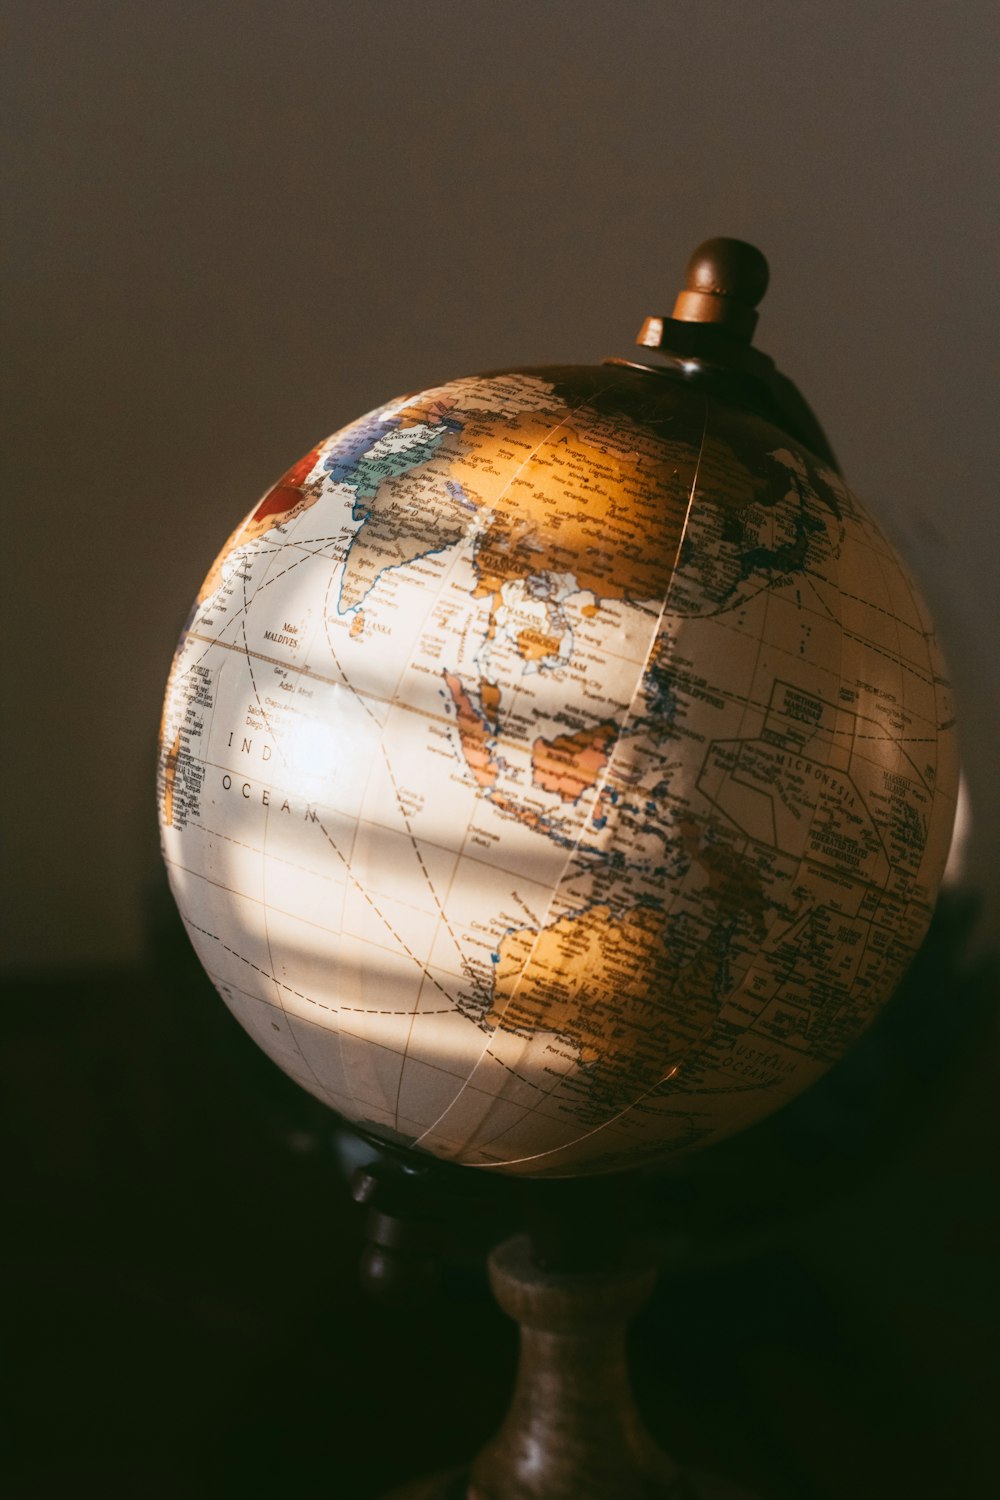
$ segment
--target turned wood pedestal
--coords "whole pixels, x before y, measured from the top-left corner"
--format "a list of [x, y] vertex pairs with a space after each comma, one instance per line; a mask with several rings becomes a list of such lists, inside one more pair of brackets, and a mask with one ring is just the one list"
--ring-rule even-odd
[[535, 1266], [528, 1237], [520, 1235], [500, 1245], [489, 1258], [490, 1281], [499, 1304], [521, 1327], [521, 1354], [511, 1406], [501, 1428], [468, 1467], [399, 1489], [385, 1500], [754, 1500], [749, 1494], [723, 1482], [683, 1472], [655, 1445], [639, 1418], [631, 1393], [625, 1353], [625, 1329], [653, 1290], [657, 1272], [648, 1266], [556, 1273]]

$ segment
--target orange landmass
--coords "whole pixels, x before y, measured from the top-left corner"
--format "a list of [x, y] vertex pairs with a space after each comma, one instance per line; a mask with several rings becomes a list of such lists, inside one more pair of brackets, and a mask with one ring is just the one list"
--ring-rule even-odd
[[359, 609], [352, 619], [350, 629], [350, 637], [355, 638], [361, 636], [364, 630], [365, 622], [364, 612]]
[[316, 501], [305, 488], [305, 483], [322, 450], [317, 446], [296, 463], [263, 498], [251, 514], [232, 532], [214, 562], [198, 595], [199, 604], [222, 584], [222, 566], [234, 550], [263, 535], [279, 523], [305, 511]]
[[606, 721], [573, 734], [557, 736], [550, 740], [540, 737], [535, 740], [532, 749], [533, 780], [546, 791], [555, 792], [565, 801], [575, 801], [584, 790], [594, 786], [598, 776], [607, 764], [609, 751], [617, 737], [618, 729], [614, 722]]
[[320, 450], [317, 446], [296, 463], [263, 498], [252, 515], [252, 521], [258, 522], [270, 517], [282, 517], [297, 506], [302, 497], [302, 488], [317, 460]]
[[395, 419], [401, 429], [421, 425], [436, 425], [452, 414], [455, 408], [455, 400], [440, 395], [428, 396], [419, 392], [407, 398], [408, 404], [403, 408], [396, 411]]
[[527, 827], [534, 829], [544, 829], [545, 820], [542, 815], [529, 808], [517, 804], [501, 793], [494, 795], [491, 799], [493, 806], [499, 811], [507, 814]]
[[498, 685], [489, 682], [482, 677], [479, 684], [480, 700], [484, 712], [487, 718], [494, 727], [497, 725], [501, 698], [501, 691]]
[[456, 707], [458, 729], [463, 753], [470, 770], [482, 788], [488, 790], [492, 788], [497, 778], [497, 768], [493, 761], [487, 742], [490, 731], [483, 717], [476, 709], [458, 677], [450, 672], [444, 671], [445, 681]]
[[179, 729], [165, 758], [164, 773], [163, 808], [163, 820], [165, 827], [173, 826], [174, 804], [174, 796], [177, 767], [181, 746]]
[[719, 958], [705, 944], [685, 967], [663, 942], [665, 915], [660, 909], [639, 904], [615, 919], [607, 905], [598, 905], [577, 916], [566, 917], [541, 930], [526, 928], [510, 933], [501, 941], [495, 966], [494, 995], [486, 1023], [514, 1033], [549, 1031], [564, 1037], [578, 1049], [582, 1063], [609, 1063], [624, 1076], [634, 1094], [656, 1085], [702, 1035], [717, 1013], [714, 984]]
[[636, 425], [631, 442], [623, 443], [614, 425], [590, 409], [553, 424], [551, 418], [531, 411], [503, 421], [466, 415], [461, 439], [447, 440], [452, 474], [469, 497], [490, 511], [490, 519], [476, 546], [477, 596], [499, 595], [503, 583], [545, 571], [574, 573], [579, 589], [592, 591], [595, 597], [639, 600], [662, 598], [674, 568], [696, 468], [696, 450], [689, 444], [652, 437]]
[[[492, 600], [485, 642], [495, 638], [503, 585], [546, 573], [573, 576], [578, 589], [594, 595], [587, 613], [597, 612], [603, 599], [630, 601], [662, 600], [673, 574], [696, 475], [710, 494], [716, 481], [744, 503], [754, 497], [752, 480], [723, 445], [702, 444], [679, 426], [673, 436], [592, 406], [509, 413], [467, 409], [455, 402], [461, 430], [447, 430], [429, 458], [412, 471], [387, 476], [379, 483], [365, 530], [351, 550], [341, 591], [341, 609], [360, 603], [376, 576], [388, 566], [401, 566], [430, 550], [441, 550], [472, 530], [471, 506], [482, 514], [474, 540], [475, 596]], [[400, 425], [418, 422], [448, 423], [448, 399], [437, 393], [410, 397], [395, 408]], [[526, 620], [517, 647], [530, 662], [558, 653], [554, 631], [533, 629]]]
[[527, 628], [518, 633], [516, 645], [522, 658], [528, 661], [535, 661], [560, 654], [561, 637], [548, 635], [534, 629]]

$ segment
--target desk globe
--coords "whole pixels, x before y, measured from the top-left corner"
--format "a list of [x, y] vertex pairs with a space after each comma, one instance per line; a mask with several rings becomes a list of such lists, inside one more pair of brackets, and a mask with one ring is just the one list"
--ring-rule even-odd
[[490, 1173], [568, 1177], [648, 1166], [741, 1129], [791, 1099], [839, 1058], [890, 995], [926, 931], [947, 852], [958, 778], [951, 701], [927, 611], [907, 571], [871, 517], [845, 487], [817, 423], [799, 394], [749, 342], [768, 275], [762, 255], [739, 241], [716, 240], [696, 251], [673, 317], [648, 318], [640, 335], [645, 361], [517, 369], [465, 378], [389, 402], [316, 445], [250, 510], [210, 569], [178, 645], [163, 710], [158, 793], [163, 850], [178, 907], [201, 961], [236, 1018], [286, 1073], [372, 1137]]

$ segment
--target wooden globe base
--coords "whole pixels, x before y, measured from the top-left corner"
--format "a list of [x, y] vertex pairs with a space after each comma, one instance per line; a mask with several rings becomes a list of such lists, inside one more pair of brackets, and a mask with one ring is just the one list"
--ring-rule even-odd
[[657, 1272], [649, 1267], [558, 1273], [539, 1269], [533, 1262], [529, 1237], [520, 1235], [501, 1244], [489, 1258], [490, 1283], [500, 1305], [521, 1327], [521, 1354], [511, 1406], [501, 1428], [468, 1467], [398, 1489], [385, 1500], [753, 1500], [746, 1492], [719, 1481], [683, 1472], [656, 1445], [641, 1423], [631, 1392], [625, 1352], [625, 1329], [652, 1291]]

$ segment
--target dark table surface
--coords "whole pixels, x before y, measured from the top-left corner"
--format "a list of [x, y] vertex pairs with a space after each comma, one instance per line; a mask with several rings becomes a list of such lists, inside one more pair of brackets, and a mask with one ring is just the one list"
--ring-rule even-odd
[[[23, 980], [8, 987], [1, 1065], [8, 1209], [3, 1230], [9, 1435], [4, 1495], [59, 1496], [74, 1488], [114, 1496], [330, 1496], [332, 1500], [369, 1500], [394, 1483], [469, 1456], [501, 1419], [515, 1363], [516, 1333], [487, 1297], [475, 1250], [457, 1235], [439, 1294], [421, 1309], [387, 1311], [363, 1296], [356, 1269], [364, 1224], [337, 1160], [334, 1117], [284, 1079], [236, 1027], [165, 916], [142, 969]], [[632, 1331], [632, 1364], [638, 1402], [654, 1435], [677, 1457], [744, 1481], [765, 1500], [982, 1497], [996, 1492], [995, 1430], [1000, 1401], [1000, 1041], [995, 966], [968, 956], [969, 909], [950, 902], [900, 994], [861, 1046], [815, 1089], [766, 1123], [642, 1186], [665, 1230], [666, 1266], [657, 1294]]]

